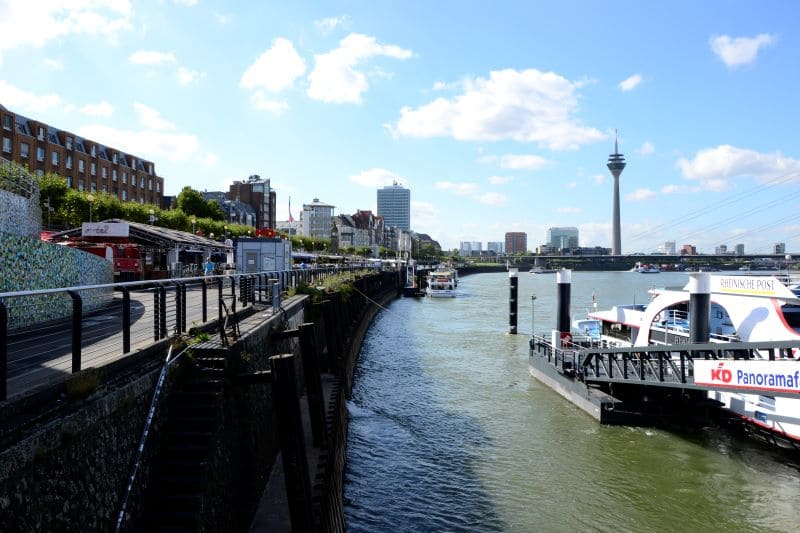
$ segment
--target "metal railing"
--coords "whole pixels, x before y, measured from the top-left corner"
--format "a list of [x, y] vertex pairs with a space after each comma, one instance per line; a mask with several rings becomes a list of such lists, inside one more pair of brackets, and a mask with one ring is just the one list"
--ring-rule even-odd
[[[309, 269], [194, 278], [180, 278], [32, 291], [0, 293], [0, 401], [45, 386], [65, 381], [69, 375], [89, 367], [99, 367], [119, 360], [171, 337], [188, 331], [191, 327], [224, 323], [224, 307], [232, 313], [255, 303], [270, 306], [279, 301], [273, 291], [294, 289], [301, 283], [314, 284], [346, 269]], [[19, 317], [20, 312], [40, 313], [43, 305], [27, 306], [25, 302], [43, 298], [68, 301], [67, 311], [57, 319], [37, 320], [33, 317]], [[102, 294], [106, 302], [97, 309], [87, 310], [84, 303]]]

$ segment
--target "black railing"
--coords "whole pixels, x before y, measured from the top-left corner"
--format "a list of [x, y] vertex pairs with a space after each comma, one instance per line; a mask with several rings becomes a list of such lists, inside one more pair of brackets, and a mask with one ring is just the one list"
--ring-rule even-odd
[[[241, 309], [260, 301], [267, 305], [280, 302], [271, 292], [292, 289], [301, 283], [311, 284], [320, 283], [327, 277], [348, 270], [339, 268], [299, 270], [191, 278], [180, 278], [147, 282], [135, 282], [32, 291], [0, 293], [0, 401], [45, 385], [64, 381], [71, 374], [84, 368], [102, 366], [150, 347], [196, 326], [213, 327], [212, 321], [225, 322], [225, 307], [235, 317], [238, 299]], [[48, 306], [40, 303], [48, 299], [71, 302], [59, 318], [53, 319], [51, 313], [48, 320], [36, 320], [36, 313], [46, 312]], [[29, 300], [37, 304], [25, 304]]]

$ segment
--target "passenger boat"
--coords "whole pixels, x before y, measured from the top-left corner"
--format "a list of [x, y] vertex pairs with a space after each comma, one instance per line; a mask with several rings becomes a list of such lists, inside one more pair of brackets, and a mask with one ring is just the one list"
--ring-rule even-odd
[[556, 273], [556, 269], [538, 267], [534, 266], [529, 271], [530, 274], [547, 274]]
[[[728, 343], [791, 340], [800, 340], [800, 285], [772, 276], [710, 275], [710, 342]], [[600, 321], [600, 342], [609, 346], [671, 345], [690, 343], [689, 284], [683, 287], [650, 290], [651, 300], [648, 304], [620, 305], [608, 309], [588, 313], [588, 318]], [[748, 432], [780, 446], [800, 448], [800, 400], [788, 397], [711, 391], [709, 397], [720, 402], [726, 411], [745, 423]], [[800, 354], [794, 353], [792, 358], [797, 359]], [[764, 360], [768, 359], [768, 354], [763, 354]]]
[[650, 264], [644, 264], [637, 262], [635, 266], [630, 270], [637, 273], [650, 274], [659, 273], [662, 271], [658, 265]]
[[427, 278], [426, 295], [433, 298], [452, 297], [456, 296], [457, 278], [457, 271], [454, 269], [441, 267], [428, 273]]

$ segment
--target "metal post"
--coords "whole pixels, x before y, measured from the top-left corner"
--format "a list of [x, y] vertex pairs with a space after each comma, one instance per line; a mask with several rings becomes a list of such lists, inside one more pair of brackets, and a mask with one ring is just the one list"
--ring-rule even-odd
[[218, 292], [218, 319], [221, 328], [224, 322], [223, 309], [223, 280], [222, 276], [217, 278]]
[[160, 304], [159, 289], [157, 286], [153, 288], [154, 303], [153, 301], [153, 325], [154, 341], [158, 341], [160, 338], [159, 329], [160, 319], [159, 321], [160, 313]]
[[557, 272], [558, 300], [557, 329], [560, 333], [560, 340], [571, 340], [570, 310], [571, 284], [571, 270], [562, 269]]
[[7, 397], [8, 361], [8, 318], [6, 306], [3, 302], [0, 302], [0, 401], [5, 401]]
[[81, 346], [82, 332], [82, 299], [80, 295], [77, 291], [67, 291], [71, 298], [73, 303], [72, 316], [72, 372], [75, 373], [81, 371], [81, 362], [82, 350]]
[[313, 322], [299, 325], [300, 343], [309, 412], [312, 434], [312, 440], [315, 447], [324, 448], [326, 444], [325, 401], [321, 381], [319, 359], [316, 347]]
[[176, 335], [181, 333], [181, 325], [183, 322], [182, 316], [184, 312], [182, 305], [181, 290], [182, 282], [176, 282], [175, 285], [175, 333]]
[[201, 288], [202, 310], [202, 321], [204, 324], [207, 320], [207, 285], [205, 279], [201, 279]]
[[531, 298], [532, 303], [531, 316], [531, 336], [535, 338], [535, 302], [537, 298], [536, 295], [532, 295]]
[[166, 298], [166, 289], [163, 285], [158, 288], [160, 304], [159, 329], [159, 339], [165, 338], [167, 334], [167, 321]]
[[187, 311], [186, 292], [187, 292], [185, 283], [181, 283], [181, 289], [182, 311], [181, 332], [186, 332], [187, 330], [186, 323], [187, 325]]
[[518, 291], [518, 276], [517, 278], [518, 269], [513, 267], [508, 269], [510, 284], [509, 307], [509, 334], [517, 334], [517, 317], [518, 305], [517, 301]]
[[122, 323], [123, 345], [123, 353], [129, 353], [130, 351], [131, 316], [130, 301], [130, 291], [128, 287], [117, 287], [122, 293], [123, 298], [122, 305]]
[[231, 314], [235, 315], [236, 311], [236, 277], [232, 275], [229, 276], [231, 283], [231, 295], [232, 299], [231, 308]]
[[711, 285], [710, 274], [701, 272], [702, 273], [691, 273], [689, 283], [690, 301], [689, 299], [690, 339], [690, 343], [708, 343], [710, 338], [710, 299]]

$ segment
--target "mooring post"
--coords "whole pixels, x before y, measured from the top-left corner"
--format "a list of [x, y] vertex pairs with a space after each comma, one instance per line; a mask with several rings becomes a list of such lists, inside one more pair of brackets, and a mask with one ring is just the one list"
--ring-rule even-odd
[[571, 289], [571, 270], [562, 269], [557, 272], [558, 301], [557, 328], [560, 335], [560, 347], [565, 347], [565, 345], [571, 343], [570, 307]]
[[316, 346], [314, 327], [314, 323], [304, 323], [299, 326], [300, 342], [309, 412], [312, 434], [312, 440], [315, 447], [322, 448], [326, 447], [325, 400], [321, 380], [319, 358]]
[[518, 289], [518, 268], [510, 267], [508, 270], [510, 283], [509, 306], [509, 334], [517, 334]]
[[710, 338], [710, 303], [711, 281], [710, 274], [704, 272], [690, 273], [689, 287], [690, 297], [689, 304], [690, 336], [690, 343], [708, 343]]
[[285, 481], [286, 493], [288, 501], [292, 531], [313, 531], [313, 524], [311, 491], [300, 407], [297, 394], [294, 363], [294, 357], [291, 353], [270, 357], [270, 366], [274, 377], [273, 386], [273, 400], [278, 422], [279, 437]]

